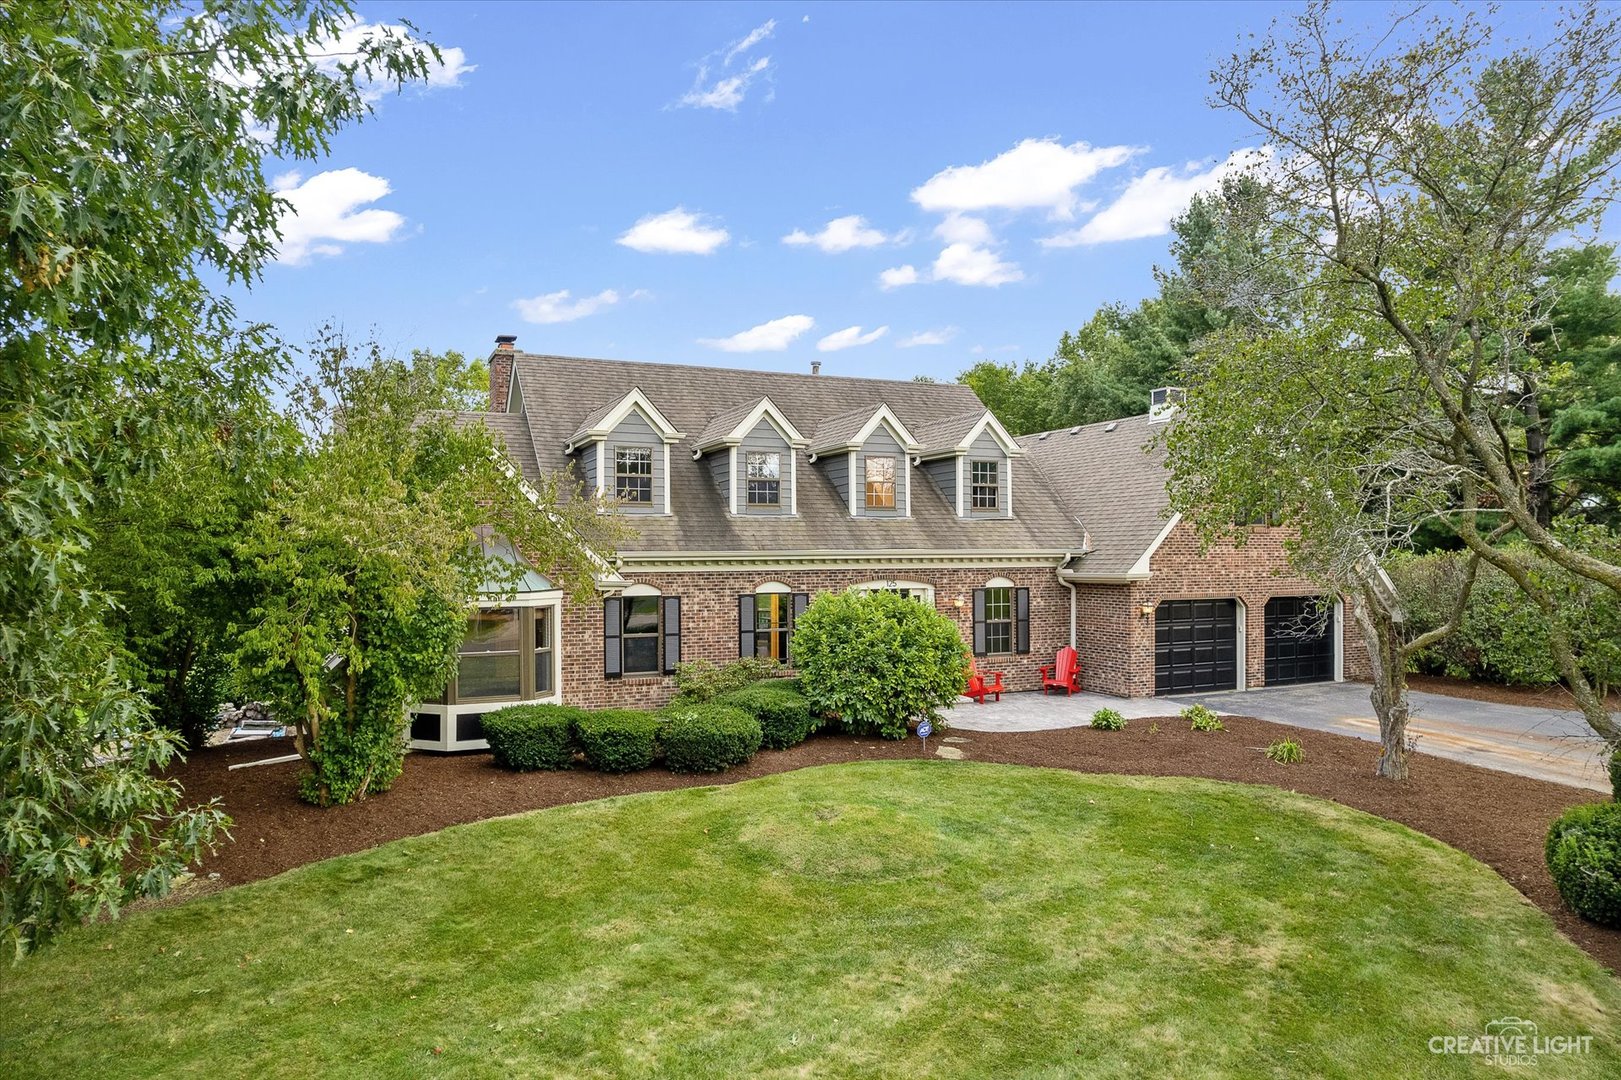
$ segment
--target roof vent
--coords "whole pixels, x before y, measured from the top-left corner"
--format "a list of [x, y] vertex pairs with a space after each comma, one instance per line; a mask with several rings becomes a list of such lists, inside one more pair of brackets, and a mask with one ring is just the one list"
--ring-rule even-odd
[[1069, 432], [1071, 435], [1078, 434], [1081, 429], [1079, 425], [1078, 425], [1071, 428]]
[[1111, 421], [1105, 425], [1104, 430], [1105, 433], [1112, 432], [1118, 427], [1117, 422]]
[[1037, 441], [1044, 441], [1048, 436], [1051, 432], [1042, 432], [1037, 435]]
[[1163, 387], [1151, 390], [1150, 397], [1149, 422], [1156, 423], [1170, 420], [1181, 408], [1185, 401], [1185, 390], [1178, 387]]
[[821, 368], [821, 360], [811, 360], [811, 375], [819, 375]]

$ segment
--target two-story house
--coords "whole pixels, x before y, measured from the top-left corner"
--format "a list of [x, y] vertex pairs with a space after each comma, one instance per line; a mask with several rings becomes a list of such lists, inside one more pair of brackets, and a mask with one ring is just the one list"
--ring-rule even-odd
[[591, 604], [574, 604], [535, 571], [515, 597], [493, 600], [472, 617], [456, 677], [440, 701], [424, 704], [412, 719], [412, 745], [446, 750], [482, 746], [481, 714], [519, 699], [654, 707], [671, 697], [677, 662], [759, 656], [790, 662], [793, 621], [817, 591], [890, 589], [932, 605], [957, 623], [968, 646], [1015, 691], [1039, 688], [1039, 669], [1066, 643], [1078, 647], [1089, 689], [1135, 695], [1342, 676], [1341, 627], [1319, 635], [1273, 634], [1271, 621], [1299, 615], [1310, 584], [1283, 576], [1280, 542], [1264, 536], [1241, 549], [1204, 555], [1166, 508], [1162, 456], [1143, 451], [1151, 433], [1146, 417], [1014, 440], [966, 385], [907, 382], [523, 354], [504, 336], [491, 356], [491, 410], [463, 417], [494, 429], [514, 466], [527, 476], [566, 470], [590, 491], [611, 497], [633, 526]]

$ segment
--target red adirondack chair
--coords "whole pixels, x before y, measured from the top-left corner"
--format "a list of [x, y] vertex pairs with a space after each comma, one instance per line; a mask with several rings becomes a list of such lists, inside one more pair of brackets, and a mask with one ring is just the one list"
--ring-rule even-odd
[[980, 673], [975, 662], [970, 658], [968, 669], [968, 683], [965, 695], [982, 706], [986, 696], [992, 696], [997, 702], [1005, 688], [1003, 683], [1004, 673], [999, 671]]
[[1052, 690], [1061, 690], [1068, 695], [1081, 690], [1081, 666], [1076, 651], [1073, 647], [1066, 646], [1058, 650], [1054, 665], [1041, 667], [1043, 694]]

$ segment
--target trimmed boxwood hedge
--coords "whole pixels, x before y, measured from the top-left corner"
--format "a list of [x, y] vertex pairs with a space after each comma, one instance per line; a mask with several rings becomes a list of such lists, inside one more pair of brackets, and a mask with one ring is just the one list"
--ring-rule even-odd
[[717, 772], [749, 761], [760, 748], [762, 737], [761, 724], [753, 715], [735, 706], [717, 703], [680, 707], [671, 711], [664, 739], [666, 765], [674, 772]]
[[1593, 922], [1607, 926], [1621, 926], [1621, 803], [1610, 802], [1581, 805], [1568, 810], [1555, 821], [1548, 834], [1545, 851], [1547, 865], [1563, 900], [1576, 913]]
[[575, 722], [575, 734], [589, 764], [598, 771], [617, 773], [636, 771], [652, 765], [660, 749], [660, 736], [665, 725], [663, 720], [648, 712], [628, 709], [612, 709], [583, 713]]
[[814, 713], [808, 700], [789, 680], [774, 679], [757, 682], [718, 698], [716, 703], [733, 706], [748, 712], [758, 720], [762, 731], [762, 746], [773, 749], [786, 749], [799, 744], [820, 727], [820, 720]]
[[576, 747], [574, 728], [579, 719], [588, 714], [577, 707], [551, 704], [531, 704], [507, 707], [487, 714], [482, 719], [483, 730], [497, 764], [516, 771], [563, 770], [571, 768]]

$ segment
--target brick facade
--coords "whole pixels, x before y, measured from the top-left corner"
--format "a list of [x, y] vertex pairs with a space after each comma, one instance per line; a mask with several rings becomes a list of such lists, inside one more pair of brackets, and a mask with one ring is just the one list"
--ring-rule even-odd
[[[1086, 688], [1123, 696], [1151, 696], [1154, 692], [1154, 609], [1165, 600], [1235, 598], [1243, 604], [1244, 682], [1249, 689], [1264, 685], [1264, 611], [1267, 599], [1277, 596], [1308, 596], [1322, 593], [1312, 581], [1289, 573], [1283, 545], [1289, 534], [1286, 529], [1254, 528], [1244, 546], [1218, 545], [1201, 554], [1198, 537], [1190, 525], [1179, 522], [1150, 560], [1151, 577], [1147, 581], [1118, 585], [1079, 585], [1078, 649], [1086, 669]], [[1342, 667], [1345, 679], [1364, 680], [1369, 677], [1366, 650], [1347, 611], [1340, 620]]]
[[[1051, 663], [1057, 649], [1069, 642], [1069, 596], [1052, 569], [987, 567], [979, 568], [876, 567], [867, 569], [638, 573], [628, 569], [622, 574], [629, 583], [651, 586], [666, 596], [681, 596], [681, 660], [707, 659], [718, 664], [739, 658], [738, 597], [768, 582], [779, 582], [794, 592], [838, 591], [872, 581], [909, 581], [933, 586], [936, 609], [957, 623], [966, 643], [972, 635], [972, 593], [993, 578], [1003, 578], [1030, 590], [1030, 652], [980, 658], [983, 669], [1005, 671], [1007, 687], [1014, 690], [1040, 689], [1039, 667]], [[562, 677], [564, 701], [581, 706], [655, 707], [668, 701], [675, 691], [673, 678], [666, 676], [631, 676], [608, 679], [604, 673], [602, 605], [579, 605], [565, 601], [562, 620]]]

